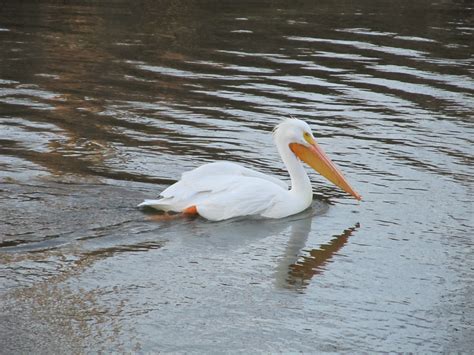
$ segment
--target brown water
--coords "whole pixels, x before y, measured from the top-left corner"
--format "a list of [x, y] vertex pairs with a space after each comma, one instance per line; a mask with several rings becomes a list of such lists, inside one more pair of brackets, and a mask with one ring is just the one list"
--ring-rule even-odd
[[[474, 99], [474, 4], [469, 1], [303, 1], [221, 2], [156, 1], [5, 1], [0, 3], [0, 247], [0, 349], [1, 353], [129, 351], [172, 351], [194, 353], [273, 352], [472, 351], [474, 347], [473, 167]], [[231, 160], [287, 180], [287, 175], [273, 145], [270, 131], [280, 120], [291, 115], [311, 124], [320, 143], [365, 199], [358, 203], [312, 173], [316, 202], [311, 210], [284, 220], [232, 220], [213, 224], [200, 218], [158, 223], [134, 207], [146, 197], [153, 197], [188, 169], [219, 159]]]

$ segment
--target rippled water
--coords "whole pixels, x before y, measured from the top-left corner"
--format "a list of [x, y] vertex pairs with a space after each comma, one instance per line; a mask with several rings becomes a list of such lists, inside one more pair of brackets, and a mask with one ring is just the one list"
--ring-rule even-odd
[[[437, 351], [471, 351], [474, 347], [473, 181], [474, 85], [473, 5], [468, 1], [339, 1], [260, 2], [106, 1], [13, 1], [0, 3], [0, 248], [0, 352], [166, 351], [192, 352]], [[278, 121], [290, 115], [310, 122], [320, 143], [365, 199], [359, 204], [312, 173], [315, 198], [312, 210], [283, 220], [234, 220], [212, 224], [200, 218], [158, 223], [134, 207], [146, 197], [155, 196], [184, 171], [213, 160], [226, 159], [288, 179], [269, 134]]]

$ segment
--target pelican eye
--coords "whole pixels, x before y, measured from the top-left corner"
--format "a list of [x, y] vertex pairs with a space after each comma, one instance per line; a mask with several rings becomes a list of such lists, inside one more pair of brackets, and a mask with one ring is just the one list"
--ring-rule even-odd
[[313, 138], [311, 134], [307, 132], [304, 132], [303, 136], [306, 142], [310, 143], [308, 144], [313, 144], [315, 143]]

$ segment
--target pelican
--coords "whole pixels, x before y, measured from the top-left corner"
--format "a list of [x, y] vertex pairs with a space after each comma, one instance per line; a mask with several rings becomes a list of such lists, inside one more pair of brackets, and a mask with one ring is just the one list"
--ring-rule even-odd
[[216, 221], [245, 216], [259, 216], [269, 218], [283, 218], [303, 211], [311, 205], [313, 196], [312, 185], [302, 163], [304, 162], [331, 182], [358, 200], [362, 197], [352, 188], [334, 163], [330, 160], [316, 141], [308, 124], [298, 119], [291, 118], [283, 121], [275, 127], [273, 136], [275, 144], [291, 178], [291, 187], [279, 179], [241, 166], [235, 163], [225, 161], [209, 163], [182, 174], [181, 179], [174, 184], [165, 189], [157, 200], [146, 200], [137, 206], [142, 207], [146, 206], [166, 212], [177, 212], [186, 215], [199, 215], [211, 221]]

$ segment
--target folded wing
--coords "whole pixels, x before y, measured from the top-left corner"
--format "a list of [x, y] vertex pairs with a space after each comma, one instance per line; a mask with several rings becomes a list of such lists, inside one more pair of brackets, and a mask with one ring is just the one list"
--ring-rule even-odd
[[189, 206], [196, 205], [199, 214], [210, 220], [218, 220], [247, 215], [262, 214], [274, 204], [281, 194], [288, 190], [288, 185], [276, 178], [245, 168], [237, 164], [228, 162], [217, 162], [204, 165], [191, 171], [184, 173], [179, 181], [169, 187], [160, 194], [161, 199], [155, 200], [146, 200], [138, 206], [149, 206], [162, 210], [180, 212]]

